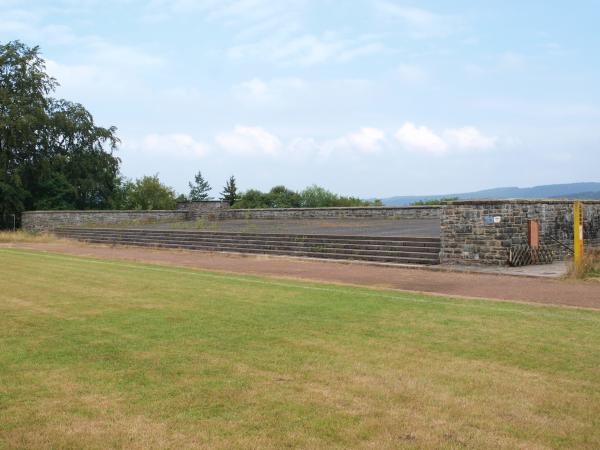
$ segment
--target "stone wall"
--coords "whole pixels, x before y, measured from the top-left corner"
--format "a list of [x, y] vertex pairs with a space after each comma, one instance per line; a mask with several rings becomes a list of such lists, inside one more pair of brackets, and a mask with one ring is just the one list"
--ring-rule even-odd
[[[573, 202], [560, 200], [511, 200], [509, 201], [460, 201], [452, 203], [443, 208], [441, 215], [441, 238], [442, 242], [441, 261], [445, 263], [503, 265], [507, 263], [511, 247], [528, 243], [528, 219], [537, 219], [540, 224], [540, 243], [553, 249], [557, 258], [561, 259], [570, 254], [565, 247], [573, 248]], [[589, 201], [584, 203], [586, 246], [600, 246], [600, 201]]]
[[[570, 254], [565, 247], [573, 248], [573, 202], [561, 200], [501, 200], [477, 201], [455, 201], [445, 206], [319, 208], [263, 209], [230, 209], [226, 202], [194, 202], [185, 204], [175, 211], [36, 211], [22, 213], [22, 228], [32, 231], [46, 231], [65, 226], [115, 225], [169, 221], [182, 221], [202, 217], [211, 220], [243, 219], [247, 220], [260, 219], [276, 220], [305, 219], [441, 219], [441, 263], [502, 265], [507, 264], [510, 248], [528, 243], [528, 218], [540, 221], [540, 242], [553, 250], [557, 258], [563, 258]], [[586, 246], [600, 246], [600, 201], [585, 201], [584, 206], [584, 226]]]
[[344, 218], [393, 218], [416, 219], [434, 219], [440, 217], [440, 206], [414, 206], [412, 207], [343, 207], [321, 208], [298, 208], [276, 209], [224, 209], [209, 211], [203, 216], [211, 220], [245, 219], [249, 220], [254, 219], [268, 219], [272, 220], [293, 219], [321, 219]]
[[317, 208], [263, 209], [230, 209], [228, 203], [217, 201], [209, 202], [192, 202], [178, 203], [177, 210], [169, 211], [120, 211], [116, 210], [100, 211], [34, 211], [22, 213], [22, 228], [31, 231], [46, 231], [61, 227], [74, 226], [107, 225], [145, 223], [164, 221], [177, 221], [192, 220], [201, 217], [211, 220], [244, 219], [266, 219], [275, 220], [298, 219], [375, 218], [432, 219], [440, 217], [440, 207], [433, 206], [411, 207], [375, 207]]
[[173, 221], [186, 220], [188, 214], [188, 210], [171, 210], [139, 211], [135, 210], [130, 211], [114, 210], [91, 210], [89, 211], [36, 211], [24, 212], [21, 217], [23, 229], [36, 232], [49, 231], [56, 228], [70, 226], [111, 225], [120, 224], [147, 223], [165, 221]]
[[215, 200], [217, 201], [210, 200], [206, 201], [195, 201], [181, 202], [177, 203], [177, 210], [181, 210], [188, 211], [189, 215], [188, 218], [193, 219], [220, 211], [221, 210], [225, 210], [230, 208], [229, 203], [225, 201]]

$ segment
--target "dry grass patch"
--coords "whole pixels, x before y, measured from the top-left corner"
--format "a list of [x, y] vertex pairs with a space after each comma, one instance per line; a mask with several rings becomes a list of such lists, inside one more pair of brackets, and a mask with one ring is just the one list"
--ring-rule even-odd
[[568, 277], [578, 279], [591, 279], [600, 280], [600, 248], [590, 248], [592, 249], [587, 249], [583, 259], [583, 264], [578, 267], [572, 262], [570, 263], [568, 271]]
[[0, 231], [0, 243], [25, 243], [29, 242], [44, 243], [51, 242], [60, 241], [61, 239], [51, 233], [32, 233], [20, 230], [15, 231]]
[[0, 295], [0, 448], [215, 448], [219, 449], [342, 448], [394, 449], [399, 448], [600, 448], [600, 312], [575, 309], [435, 298], [422, 295], [225, 275], [148, 265], [95, 260], [0, 248], [2, 273]]

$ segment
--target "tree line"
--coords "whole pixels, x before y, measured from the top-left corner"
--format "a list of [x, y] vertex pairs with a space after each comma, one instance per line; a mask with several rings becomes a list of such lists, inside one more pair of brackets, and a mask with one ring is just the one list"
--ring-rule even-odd
[[243, 208], [247, 209], [266, 208], [334, 207], [369, 206], [382, 206], [379, 200], [369, 201], [354, 197], [341, 196], [316, 185], [311, 186], [301, 191], [295, 191], [279, 185], [266, 192], [254, 189], [243, 192], [238, 191], [235, 177], [231, 176], [226, 182], [218, 197], [214, 198], [210, 195], [212, 188], [199, 171], [195, 176], [193, 182], [189, 182], [189, 193], [177, 195], [174, 189], [162, 183], [157, 175], [143, 177], [134, 181], [130, 180], [124, 182], [116, 189], [121, 192], [119, 204], [120, 209], [173, 209], [178, 202], [219, 200], [228, 202], [233, 208]]
[[[189, 186], [189, 194], [178, 196], [172, 188], [162, 183], [157, 174], [130, 181], [120, 173], [120, 160], [115, 153], [120, 142], [114, 126], [106, 128], [97, 125], [89, 111], [82, 104], [52, 97], [58, 85], [58, 81], [48, 75], [39, 47], [30, 47], [17, 40], [0, 45], [0, 227], [12, 225], [13, 219], [26, 210], [145, 209], [171, 209], [180, 201], [210, 199], [211, 187], [199, 171]], [[375, 205], [379, 203], [338, 195], [316, 185], [297, 192], [278, 185], [267, 192], [251, 189], [245, 192], [238, 192], [235, 177], [231, 176], [226, 182], [218, 198], [229, 202], [233, 207], [248, 208], [351, 206]]]
[[44, 60], [40, 56], [38, 47], [31, 48], [15, 40], [0, 46], [0, 224], [12, 223], [11, 215], [34, 209], [100, 209], [113, 207], [119, 178], [119, 159], [113, 154], [119, 142], [115, 127], [104, 128], [96, 125], [91, 114], [80, 104], [51, 97], [58, 83], [46, 73]]

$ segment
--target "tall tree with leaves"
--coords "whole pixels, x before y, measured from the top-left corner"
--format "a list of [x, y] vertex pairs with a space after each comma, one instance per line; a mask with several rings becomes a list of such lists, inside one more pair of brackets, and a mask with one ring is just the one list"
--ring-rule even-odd
[[105, 128], [96, 126], [92, 116], [82, 105], [64, 100], [53, 99], [51, 95], [58, 83], [46, 73], [45, 64], [38, 47], [31, 48], [18, 41], [0, 45], [0, 227], [12, 215], [28, 209], [84, 209], [109, 207], [118, 182], [119, 159], [112, 155], [118, 142], [115, 127]]
[[142, 210], [168, 210], [176, 208], [176, 195], [174, 190], [170, 187], [161, 183], [157, 173], [152, 176], [145, 176], [134, 181], [126, 181], [123, 185], [124, 195], [123, 193], [125, 209]]
[[223, 188], [223, 192], [221, 192], [221, 199], [228, 202], [232, 207], [237, 200], [239, 196], [237, 188], [236, 183], [235, 177], [232, 175], [227, 181], [225, 187]]
[[210, 185], [203, 177], [200, 171], [194, 176], [194, 183], [189, 183], [190, 192], [189, 197], [190, 201], [201, 201], [210, 200], [209, 193], [212, 189]]

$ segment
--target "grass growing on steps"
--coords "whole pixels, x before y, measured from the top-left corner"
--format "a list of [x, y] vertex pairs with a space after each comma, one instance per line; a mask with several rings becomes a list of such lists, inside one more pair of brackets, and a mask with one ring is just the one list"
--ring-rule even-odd
[[29, 242], [54, 242], [60, 239], [54, 235], [50, 233], [32, 233], [20, 230], [15, 231], [0, 231], [0, 243], [6, 243]]
[[0, 248], [0, 448], [185, 448], [461, 448], [599, 448], [600, 440], [600, 311], [438, 298], [414, 294], [226, 275], [149, 265], [106, 261]]

